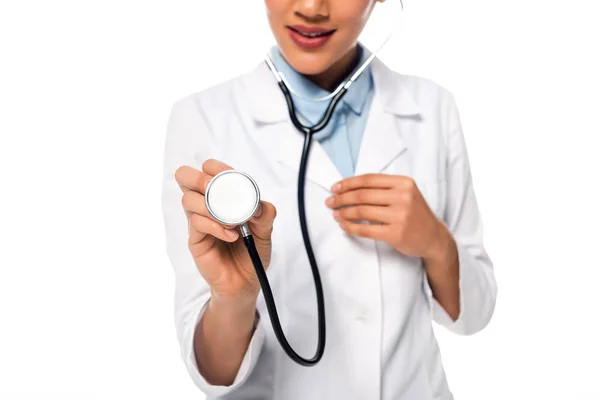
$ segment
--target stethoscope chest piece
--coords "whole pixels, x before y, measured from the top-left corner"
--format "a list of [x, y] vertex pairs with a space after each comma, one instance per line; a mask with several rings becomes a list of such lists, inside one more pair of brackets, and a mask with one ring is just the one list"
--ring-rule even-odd
[[246, 173], [235, 170], [226, 170], [214, 176], [209, 183], [206, 189], [205, 198], [205, 203], [208, 211], [216, 220], [223, 224], [232, 225], [240, 225], [251, 219], [259, 207], [260, 199], [260, 194], [258, 186], [254, 180]]

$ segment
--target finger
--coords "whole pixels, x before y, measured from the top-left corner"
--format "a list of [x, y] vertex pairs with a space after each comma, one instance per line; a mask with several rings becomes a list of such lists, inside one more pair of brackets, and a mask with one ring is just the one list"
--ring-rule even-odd
[[202, 166], [202, 170], [206, 173], [211, 176], [214, 176], [221, 172], [225, 171], [226, 170], [230, 170], [234, 169], [230, 166], [218, 160], [213, 159], [209, 159], [204, 162]]
[[189, 218], [188, 219], [188, 231], [189, 243], [192, 245], [207, 241], [205, 240], [211, 236], [205, 232], [198, 231], [193, 225], [192, 222], [196, 217], [192, 216], [198, 214], [191, 214]]
[[231, 170], [231, 167], [217, 160], [209, 159], [204, 162], [201, 170], [186, 165], [179, 167], [175, 173], [175, 178], [183, 192], [190, 190], [194, 190], [200, 193], [204, 194], [209, 181], [217, 174], [225, 170]]
[[204, 194], [207, 185], [211, 178], [212, 177], [204, 172], [189, 166], [180, 166], [175, 173], [175, 178], [180, 188], [184, 193], [191, 190]]
[[333, 211], [335, 219], [339, 221], [342, 220], [358, 221], [362, 220], [388, 224], [392, 222], [392, 211], [390, 207], [382, 206], [368, 206], [362, 205], [358, 206], [352, 206]]
[[399, 177], [398, 175], [380, 174], [365, 174], [362, 175], [351, 177], [338, 182], [332, 186], [331, 190], [335, 193], [339, 193], [360, 188], [391, 188], [395, 186]]
[[260, 238], [265, 239], [269, 238], [272, 231], [273, 224], [277, 214], [276, 208], [273, 204], [266, 201], [261, 201], [259, 207], [256, 214], [248, 221], [250, 229], [251, 229], [254, 235]]
[[208, 218], [218, 223], [226, 229], [233, 229], [235, 225], [222, 224], [215, 220], [207, 209], [205, 201], [205, 196], [195, 191], [189, 191], [185, 192], [182, 197], [182, 205], [189, 219], [192, 214], [197, 214]]
[[395, 197], [394, 191], [387, 189], [366, 189], [362, 188], [337, 194], [327, 199], [326, 203], [329, 207], [338, 208], [343, 206], [360, 205], [362, 204], [367, 205], [389, 205], [394, 203]]
[[339, 222], [340, 228], [350, 235], [377, 240], [384, 240], [388, 229], [389, 229], [387, 225], [378, 225], [355, 223], [347, 220], [343, 220]]
[[[227, 242], [233, 242], [237, 240], [239, 236], [238, 230], [229, 230], [225, 228], [220, 224], [214, 220], [202, 215], [197, 214], [193, 214], [190, 220], [190, 240], [192, 243], [196, 243], [204, 239], [206, 235], [210, 235]], [[229, 231], [232, 235], [228, 234]]]

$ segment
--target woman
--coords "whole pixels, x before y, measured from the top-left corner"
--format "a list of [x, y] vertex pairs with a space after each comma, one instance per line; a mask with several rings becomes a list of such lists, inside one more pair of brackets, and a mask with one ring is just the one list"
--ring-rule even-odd
[[[296, 204], [296, 183], [303, 137], [292, 125], [283, 95], [266, 64], [262, 63], [254, 71], [178, 101], [172, 109], [166, 142], [163, 205], [169, 256], [176, 273], [176, 325], [183, 356], [194, 382], [211, 399], [407, 399], [452, 399], [433, 332], [432, 320], [459, 334], [468, 335], [483, 329], [492, 317], [497, 292], [492, 264], [482, 244], [482, 228], [457, 108], [451, 92], [423, 78], [396, 74], [376, 59], [342, 99], [328, 128], [315, 135], [307, 173], [305, 202], [309, 229], [325, 292], [327, 331], [325, 355], [315, 367], [301, 367], [286, 355], [275, 338], [255, 272], [238, 231], [211, 218], [204, 205], [204, 192], [211, 177], [230, 167], [249, 173], [258, 183], [263, 201], [249, 224], [268, 275], [286, 337], [298, 354], [311, 358], [317, 343], [317, 312], [314, 284], [301, 236]], [[319, 97], [335, 89], [370, 53], [356, 41], [378, 0], [265, 0], [269, 22], [278, 45], [270, 52], [277, 68], [284, 73], [293, 88], [306, 97]], [[299, 115], [307, 123], [317, 123], [327, 104], [293, 98]]]

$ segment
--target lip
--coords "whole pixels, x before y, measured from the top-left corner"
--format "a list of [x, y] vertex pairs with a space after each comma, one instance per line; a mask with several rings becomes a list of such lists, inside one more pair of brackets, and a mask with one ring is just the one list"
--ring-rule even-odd
[[[334, 29], [326, 29], [321, 27], [298, 25], [291, 26], [286, 26], [289, 32], [291, 39], [300, 47], [304, 49], [315, 49], [324, 46], [334, 34], [336, 30]], [[311, 37], [305, 36], [312, 34], [320, 34], [319, 36]]]
[[313, 26], [297, 25], [288, 26], [288, 28], [290, 28], [299, 32], [306, 33], [318, 33], [333, 32], [336, 30], [334, 29], [327, 29], [320, 27]]

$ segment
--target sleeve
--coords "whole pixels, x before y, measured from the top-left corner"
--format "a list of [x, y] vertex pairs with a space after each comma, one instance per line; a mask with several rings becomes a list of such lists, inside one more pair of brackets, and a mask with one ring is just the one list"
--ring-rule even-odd
[[[453, 320], [435, 298], [431, 297], [433, 318], [438, 323], [456, 334], [469, 335], [476, 333], [486, 327], [494, 312], [497, 294], [497, 286], [492, 262], [483, 245], [483, 225], [474, 190], [465, 140], [454, 96], [449, 93], [447, 152], [446, 206], [443, 218], [457, 245], [459, 266], [460, 310], [458, 318]], [[431, 288], [427, 288], [431, 296]]]
[[201, 319], [210, 298], [209, 287], [197, 269], [188, 247], [188, 225], [187, 218], [181, 204], [182, 192], [175, 179], [175, 172], [181, 165], [189, 165], [195, 168], [201, 169], [202, 164], [211, 151], [211, 139], [210, 132], [194, 99], [190, 97], [179, 100], [174, 104], [169, 118], [164, 151], [163, 182], [162, 187], [162, 212], [164, 221], [167, 255], [175, 274], [175, 297], [174, 312], [176, 332], [183, 360], [195, 385], [210, 398], [224, 395], [242, 387], [255, 366], [263, 345], [265, 335], [258, 312], [254, 332], [234, 382], [229, 386], [210, 385], [199, 372], [195, 357], [193, 340], [196, 327]]

